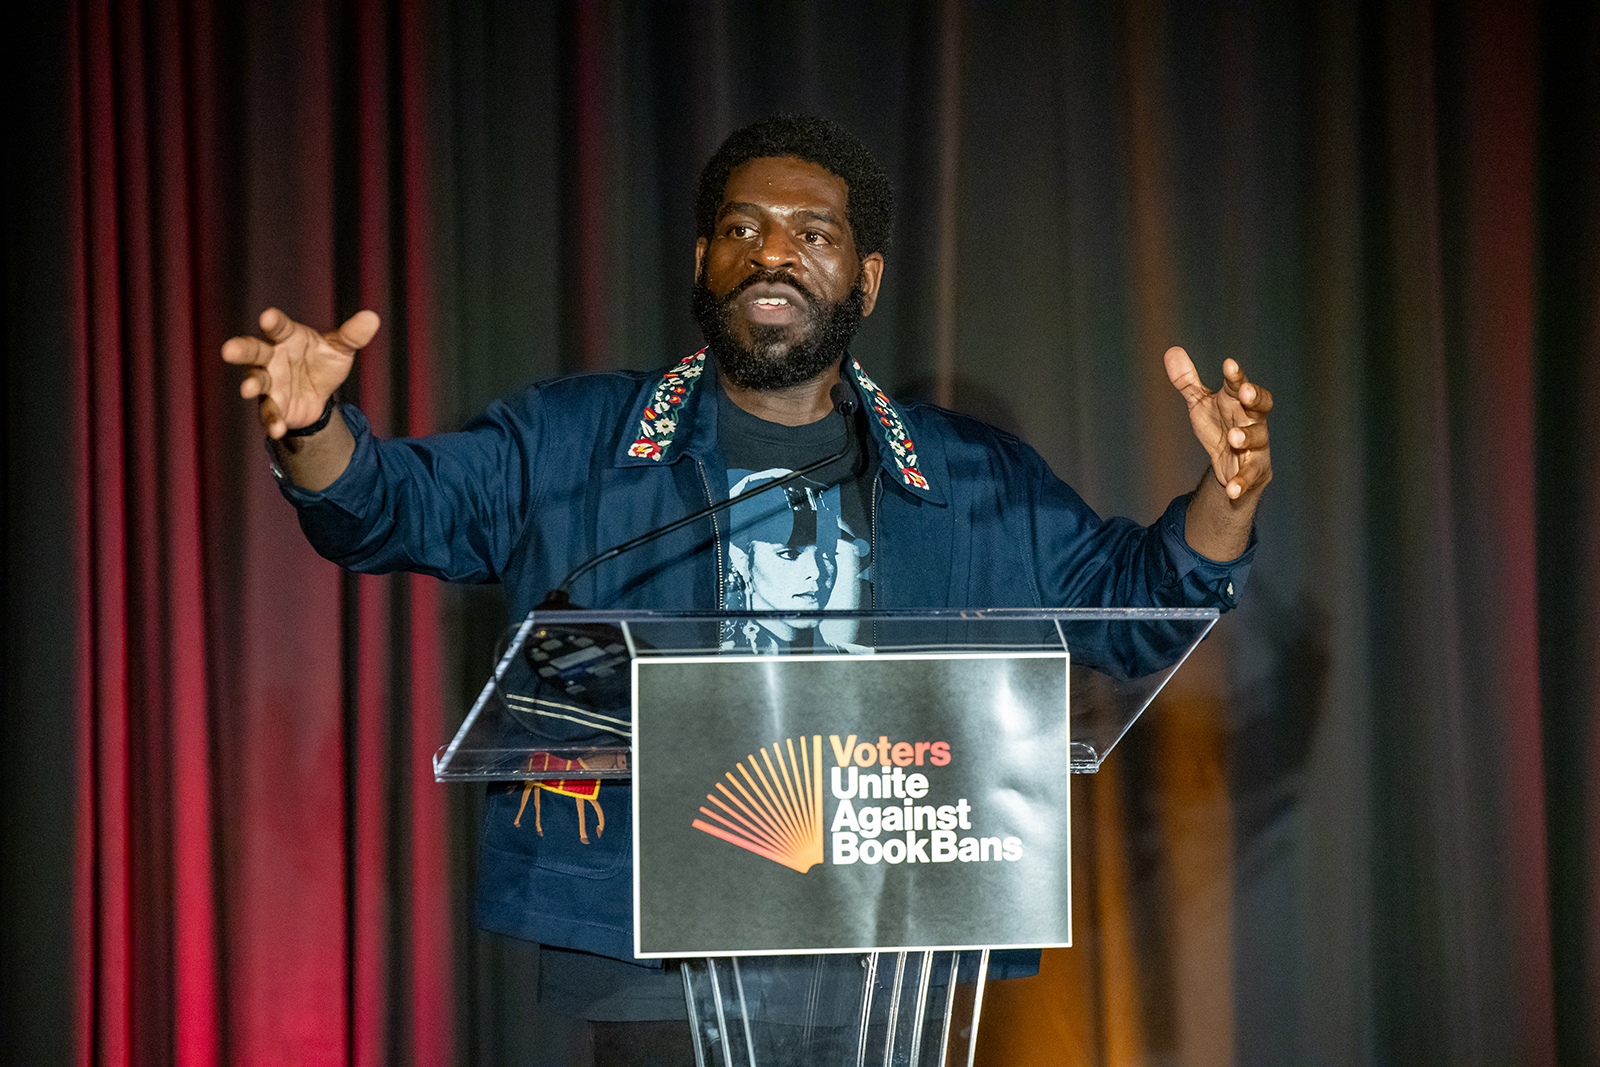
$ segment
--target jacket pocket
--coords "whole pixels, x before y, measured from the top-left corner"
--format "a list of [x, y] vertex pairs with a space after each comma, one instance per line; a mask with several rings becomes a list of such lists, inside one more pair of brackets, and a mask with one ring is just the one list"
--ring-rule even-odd
[[492, 792], [486, 808], [483, 839], [486, 846], [523, 858], [536, 867], [564, 874], [597, 879], [613, 876], [631, 864], [631, 787], [624, 783], [602, 783], [595, 798], [584, 799], [541, 788], [526, 789], [522, 783], [515, 783], [509, 788]]

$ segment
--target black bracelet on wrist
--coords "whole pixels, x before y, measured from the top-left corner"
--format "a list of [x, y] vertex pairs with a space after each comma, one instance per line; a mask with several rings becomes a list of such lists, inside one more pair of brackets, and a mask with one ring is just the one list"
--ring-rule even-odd
[[328, 397], [323, 412], [317, 421], [304, 427], [288, 430], [283, 434], [283, 438], [294, 438], [311, 436], [321, 431], [327, 427], [339, 402], [337, 390]]

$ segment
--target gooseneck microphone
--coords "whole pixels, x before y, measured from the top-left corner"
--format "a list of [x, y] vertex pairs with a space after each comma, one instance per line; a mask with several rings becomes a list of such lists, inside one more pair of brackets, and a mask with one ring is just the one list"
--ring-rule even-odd
[[846, 433], [843, 446], [836, 452], [735, 497], [730, 497], [602, 552], [585, 561], [568, 573], [561, 583], [547, 594], [535, 610], [578, 610], [578, 606], [571, 603], [570, 588], [577, 579], [596, 567], [695, 522], [730, 508], [734, 503], [747, 501], [755, 496], [786, 485], [805, 475], [835, 463], [850, 453], [855, 445], [854, 415], [858, 405], [852, 390], [842, 381], [835, 384], [830, 391], [833, 410], [844, 416]]
[[[626, 739], [632, 736], [628, 710], [631, 698], [628, 640], [618, 627], [604, 623], [543, 624], [527, 633], [517, 671], [527, 674], [518, 682], [511, 673], [505, 677], [507, 714], [544, 741], [572, 745], [615, 744], [598, 740], [603, 734]], [[853, 392], [842, 381], [829, 392], [835, 410], [845, 415], [845, 443], [839, 451], [747, 492], [717, 503], [602, 552], [574, 568], [534, 611], [577, 611], [568, 594], [573, 582], [594, 568], [683, 527], [841, 460], [855, 445], [854, 414], [857, 407]]]

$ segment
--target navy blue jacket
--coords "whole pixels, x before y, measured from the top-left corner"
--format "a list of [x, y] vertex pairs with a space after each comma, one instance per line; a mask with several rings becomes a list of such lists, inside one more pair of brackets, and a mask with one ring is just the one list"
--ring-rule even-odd
[[[357, 409], [341, 409], [357, 441], [349, 469], [323, 493], [283, 485], [314, 548], [333, 562], [360, 572], [418, 571], [456, 582], [501, 582], [507, 587], [513, 619], [521, 619], [572, 567], [595, 554], [727, 496], [727, 476], [717, 448], [717, 394], [709, 355], [701, 351], [663, 372], [612, 372], [555, 379], [491, 406], [460, 433], [378, 441]], [[1187, 498], [1178, 498], [1150, 528], [1125, 519], [1102, 520], [1022, 441], [989, 426], [926, 404], [896, 405], [852, 359], [846, 364], [863, 404], [872, 460], [878, 467], [873, 519], [873, 607], [1233, 607], [1244, 584], [1253, 550], [1228, 564], [1209, 561], [1189, 548], [1182, 532]], [[543, 943], [631, 959], [631, 806], [625, 784], [602, 787], [605, 833], [580, 844], [575, 803], [542, 804], [543, 836], [515, 820], [521, 790], [494, 792], [488, 806], [480, 855], [478, 917], [483, 927]], [[720, 605], [726, 526], [706, 521], [655, 542], [578, 580], [573, 601], [594, 608], [706, 609]]]

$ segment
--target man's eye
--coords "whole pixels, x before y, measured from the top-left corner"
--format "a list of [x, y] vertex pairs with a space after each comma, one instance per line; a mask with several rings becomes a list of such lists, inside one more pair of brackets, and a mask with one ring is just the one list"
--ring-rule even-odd
[[745, 239], [753, 235], [754, 231], [753, 227], [742, 224], [736, 224], [730, 228], [728, 232], [731, 237], [738, 239]]
[[827, 241], [827, 236], [819, 231], [808, 231], [802, 236], [807, 243], [814, 244], [821, 244]]

